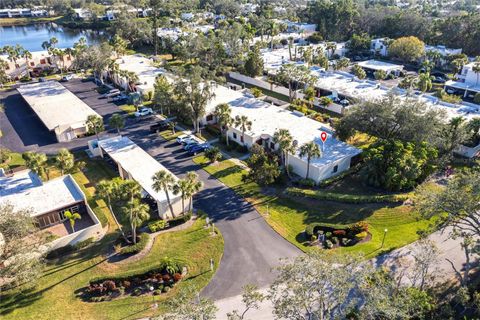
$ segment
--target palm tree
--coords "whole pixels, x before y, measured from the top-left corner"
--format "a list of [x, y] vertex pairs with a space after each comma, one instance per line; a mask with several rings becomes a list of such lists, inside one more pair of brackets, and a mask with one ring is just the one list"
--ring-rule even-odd
[[7, 53], [7, 59], [17, 65], [17, 61], [20, 57], [22, 51], [22, 47], [18, 45], [14, 46], [4, 46], [2, 50], [6, 55]]
[[115, 55], [117, 58], [125, 54], [126, 52], [127, 46], [129, 45], [129, 41], [124, 39], [118, 35], [116, 34], [115, 34], [110, 41], [110, 45], [112, 46], [115, 53]]
[[128, 217], [130, 224], [132, 235], [133, 243], [136, 244], [136, 231], [137, 227], [150, 218], [148, 204], [142, 203], [137, 199], [133, 199], [128, 202], [124, 210], [128, 213]]
[[270, 49], [273, 50], [274, 38], [276, 36], [280, 33], [280, 29], [278, 25], [275, 21], [271, 21], [268, 30], [270, 38], [271, 36]]
[[169, 191], [171, 191], [174, 185], [175, 181], [175, 179], [173, 175], [165, 170], [160, 170], [152, 177], [153, 183], [152, 187], [156, 192], [160, 192], [162, 189], [165, 193], [168, 205], [170, 209], [171, 214], [174, 219], [175, 216], [173, 208], [173, 207], [170, 200]]
[[41, 46], [42, 46], [43, 49], [48, 51], [48, 50], [51, 46], [50, 42], [48, 41], [43, 41]]
[[122, 227], [117, 219], [112, 207], [112, 198], [115, 193], [118, 189], [118, 183], [114, 180], [109, 181], [107, 180], [101, 180], [96, 186], [96, 196], [102, 199], [107, 202], [108, 207], [117, 226], [126, 242], [128, 243], [130, 242], [126, 236], [124, 232]]
[[65, 218], [69, 220], [72, 230], [73, 234], [75, 231], [74, 227], [75, 225], [75, 220], [80, 219], [81, 219], [81, 215], [78, 213], [73, 213], [69, 211], [65, 211], [64, 214]]
[[222, 131], [225, 135], [226, 143], [227, 147], [229, 144], [228, 131], [229, 127], [233, 124], [234, 120], [231, 116], [231, 109], [229, 105], [225, 103], [224, 104], [220, 104], [216, 106], [214, 113], [215, 117], [216, 117], [218, 122], [221, 127]]
[[419, 74], [417, 84], [419, 88], [422, 92], [430, 91], [432, 88], [433, 83], [432, 82], [434, 78], [435, 77], [431, 76], [429, 72], [427, 72]]
[[64, 175], [65, 171], [71, 170], [75, 165], [75, 162], [73, 154], [69, 152], [67, 148], [64, 148], [60, 149], [55, 159], [57, 166], [61, 171], [61, 175]]
[[292, 51], [291, 51], [293, 44], [294, 40], [292, 36], [291, 36], [289, 37], [288, 38], [288, 44], [289, 56], [289, 60], [292, 61]]
[[186, 174], [186, 181], [188, 182], [188, 186], [189, 186], [187, 195], [189, 196], [189, 211], [193, 211], [193, 196], [200, 191], [203, 186], [203, 184], [199, 179], [198, 175], [195, 172], [191, 171]]
[[187, 198], [188, 200], [189, 189], [190, 187], [189, 182], [185, 179], [179, 179], [172, 187], [172, 191], [175, 195], [179, 194], [181, 195], [182, 205], [182, 214], [185, 214], [185, 207], [184, 203]]
[[169, 121], [167, 124], [169, 128], [172, 132], [172, 135], [176, 134], [175, 133], [175, 129], [178, 123], [174, 121]]
[[321, 151], [318, 145], [318, 144], [313, 141], [312, 141], [302, 145], [299, 150], [300, 151], [299, 153], [300, 157], [307, 157], [307, 166], [306, 179], [310, 178], [309, 177], [310, 162], [312, 158], [317, 158], [321, 157]]
[[237, 128], [241, 128], [240, 129], [242, 133], [242, 142], [244, 146], [245, 144], [245, 138], [244, 140], [245, 133], [247, 130], [251, 130], [252, 125], [252, 121], [249, 120], [247, 116], [243, 115], [241, 116], [237, 115], [235, 118], [234, 122], [234, 126]]
[[99, 132], [103, 131], [104, 129], [104, 125], [102, 117], [101, 117], [97, 115], [89, 115], [87, 118], [86, 123], [87, 127], [92, 130], [95, 134], [98, 141], [99, 139], [99, 135], [98, 137]]
[[438, 64], [438, 63], [442, 57], [441, 53], [437, 50], [431, 50], [427, 52], [426, 55], [428, 58], [428, 59], [432, 61], [434, 66], [437, 66]]
[[45, 154], [39, 153], [29, 152], [25, 152], [22, 156], [26, 163], [26, 165], [29, 169], [40, 177], [45, 173], [47, 174], [47, 179], [49, 179], [48, 174], [48, 170], [46, 169], [47, 163], [47, 158]]
[[477, 86], [479, 82], [480, 74], [480, 56], [477, 56], [475, 60], [475, 62], [472, 68], [472, 70], [476, 75], [476, 82], [475, 86]]
[[25, 59], [26, 67], [27, 74], [29, 78], [31, 77], [30, 73], [30, 69], [29, 60], [32, 59], [32, 55], [30, 51], [25, 49], [23, 49], [21, 53], [21, 56]]
[[137, 74], [133, 72], [127, 72], [126, 75], [128, 87], [129, 91], [134, 92], [135, 90], [135, 85], [139, 80], [139, 78]]
[[55, 53], [53, 54], [58, 57], [61, 63], [61, 67], [60, 70], [61, 74], [63, 74], [65, 67], [65, 61], [64, 59], [66, 54], [64, 50], [56, 48], [51, 51]]
[[334, 54], [336, 50], [336, 43], [332, 42], [328, 42], [326, 45], [326, 50], [327, 52], [330, 51], [329, 55], [329, 59], [330, 57], [331, 59]]
[[121, 114], [117, 113], [116, 113], [112, 115], [109, 120], [109, 126], [116, 129], [118, 134], [120, 134], [120, 130], [125, 126], [125, 120]]
[[51, 47], [55, 48], [58, 43], [58, 39], [55, 37], [51, 37], [53, 38], [50, 38], [49, 42], [51, 46]]
[[288, 176], [290, 175], [288, 165], [288, 154], [294, 154], [296, 150], [297, 146], [297, 142], [292, 140], [293, 138], [290, 133], [288, 129], [278, 129], [274, 134], [273, 139], [273, 143], [278, 144], [278, 148], [280, 152], [282, 162], [284, 166]]
[[72, 56], [76, 55], [75, 54], [75, 50], [72, 48], [67, 48], [65, 49], [64, 50], [65, 54], [69, 57], [69, 61], [72, 61]]

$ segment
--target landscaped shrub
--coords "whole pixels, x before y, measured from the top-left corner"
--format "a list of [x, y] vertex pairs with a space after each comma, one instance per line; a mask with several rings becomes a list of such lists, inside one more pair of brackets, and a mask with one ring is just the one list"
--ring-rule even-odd
[[343, 172], [335, 176], [328, 179], [322, 180], [319, 184], [320, 187], [325, 187], [333, 183], [341, 180], [347, 176], [353, 173], [357, 173], [361, 168], [361, 165], [358, 164]]
[[332, 232], [326, 232], [325, 235], [327, 239], [330, 239], [332, 236]]
[[183, 264], [176, 260], [169, 258], [163, 258], [159, 265], [140, 274], [136, 274], [131, 272], [121, 275], [102, 278], [92, 279], [88, 287], [85, 288], [82, 297], [89, 301], [100, 301], [109, 300], [127, 294], [138, 296], [146, 293], [150, 293], [150, 287], [154, 288], [154, 294], [159, 294], [162, 292], [166, 292], [182, 279], [183, 277], [179, 270], [183, 270]]
[[333, 244], [330, 240], [326, 240], [325, 243], [325, 247], [329, 249], [333, 248]]
[[175, 273], [173, 276], [174, 283], [175, 282], [177, 282], [181, 280], [182, 279], [182, 275], [179, 273]]
[[208, 125], [205, 127], [205, 131], [215, 136], [220, 136], [221, 132], [221, 130], [217, 127], [212, 125]]
[[360, 221], [348, 227], [347, 230], [349, 232], [356, 235], [357, 234], [363, 232], [367, 232], [369, 227], [367, 222], [361, 221]]
[[351, 240], [347, 238], [342, 238], [341, 241], [342, 246], [348, 246], [350, 244]]
[[349, 226], [347, 225], [336, 224], [320, 223], [312, 223], [308, 225], [307, 224], [305, 231], [306, 234], [309, 239], [313, 234], [317, 234], [320, 230], [321, 234], [322, 234], [327, 231], [331, 232], [338, 229], [345, 229]]
[[166, 286], [164, 288], [163, 286], [162, 292], [164, 293], [168, 293], [170, 289], [170, 287]]
[[342, 237], [346, 236], [346, 230], [334, 230], [333, 233], [334, 236], [338, 237]]
[[174, 227], [189, 221], [190, 220], [192, 216], [191, 212], [189, 212], [181, 216], [168, 220], [169, 228], [172, 227]]
[[297, 181], [298, 185], [306, 187], [314, 187], [316, 183], [315, 182], [314, 180], [310, 179], [301, 179]]
[[338, 238], [336, 237], [332, 237], [331, 240], [333, 244], [337, 244], [338, 242]]
[[359, 233], [355, 235], [355, 238], [359, 240], [362, 240], [367, 237], [368, 233], [365, 231], [360, 233]]
[[149, 231], [153, 233], [167, 228], [169, 227], [169, 223], [165, 220], [158, 220], [148, 224]]
[[139, 237], [139, 242], [138, 240], [136, 244], [129, 245], [124, 247], [120, 249], [120, 254], [134, 254], [138, 253], [143, 250], [146, 246], [148, 242], [150, 236], [146, 233], [142, 233]]
[[242, 153], [246, 153], [248, 152], [248, 148], [247, 146], [238, 144], [236, 148], [238, 152]]

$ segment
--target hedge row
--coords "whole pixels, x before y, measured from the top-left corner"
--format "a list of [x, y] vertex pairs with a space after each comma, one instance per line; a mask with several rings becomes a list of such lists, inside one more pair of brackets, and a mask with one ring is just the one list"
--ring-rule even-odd
[[409, 194], [399, 194], [377, 195], [360, 195], [344, 194], [328, 192], [317, 190], [303, 189], [291, 187], [287, 189], [287, 193], [294, 196], [300, 196], [314, 198], [320, 200], [325, 200], [341, 202], [346, 203], [352, 203], [356, 204], [363, 203], [375, 203], [390, 202], [394, 203], [406, 201], [409, 197]]
[[167, 266], [171, 266], [174, 265], [175, 273], [181, 273], [183, 268], [186, 264], [182, 261], [168, 258], [164, 257], [166, 258], [161, 259], [160, 263], [156, 266], [137, 270], [133, 270], [125, 272], [125, 273], [94, 278], [89, 281], [90, 285], [96, 283], [101, 283], [107, 280], [119, 281], [126, 280], [133, 277], [139, 277], [150, 274], [159, 273], [165, 271]]
[[139, 235], [139, 241], [135, 244], [123, 247], [120, 251], [120, 254], [135, 254], [141, 252], [146, 246], [148, 242], [150, 237], [147, 233], [143, 233]]
[[147, 226], [152, 233], [162, 230], [168, 229], [182, 224], [188, 222], [191, 218], [192, 214], [193, 213], [189, 212], [181, 216], [168, 220], [156, 220], [149, 222]]
[[318, 186], [323, 187], [325, 187], [330, 185], [333, 183], [341, 180], [347, 176], [351, 174], [356, 173], [360, 170], [361, 167], [360, 164], [358, 164], [341, 173], [335, 176], [328, 179], [323, 180], [320, 182], [319, 182]]

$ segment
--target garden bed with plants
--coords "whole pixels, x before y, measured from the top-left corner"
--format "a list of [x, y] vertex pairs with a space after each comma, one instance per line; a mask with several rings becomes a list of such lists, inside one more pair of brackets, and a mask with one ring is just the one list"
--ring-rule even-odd
[[305, 230], [306, 238], [310, 240], [310, 246], [319, 246], [325, 249], [331, 249], [339, 247], [346, 247], [353, 246], [359, 243], [364, 243], [371, 240], [372, 236], [368, 231], [368, 224], [362, 221], [351, 225], [346, 226], [342, 225], [319, 223], [313, 223], [307, 226]]
[[136, 254], [142, 251], [146, 246], [149, 240], [150, 236], [146, 233], [142, 233], [138, 235], [137, 235], [135, 244], [134, 242], [133, 244], [132, 238], [128, 237], [129, 242], [128, 244], [122, 236], [118, 238], [115, 244], [115, 250], [119, 255], [123, 255], [127, 256]]
[[356, 204], [365, 203], [380, 203], [384, 202], [393, 203], [397, 203], [406, 201], [409, 198], [410, 194], [395, 194], [373, 195], [367, 195], [345, 194], [338, 193], [332, 192], [327, 192], [323, 190], [315, 190], [291, 187], [286, 189], [287, 194], [292, 196], [303, 197], [307, 197], [316, 199], [321, 200], [336, 201], [346, 203], [352, 203]]
[[186, 214], [169, 220], [156, 220], [151, 222], [147, 224], [148, 230], [152, 233], [154, 233], [160, 231], [169, 229], [185, 223], [189, 221], [192, 216], [191, 212]]
[[168, 293], [170, 289], [184, 277], [187, 273], [182, 273], [184, 266], [181, 262], [168, 258], [164, 258], [158, 267], [153, 268], [145, 273], [139, 274], [131, 274], [127, 273], [122, 275], [112, 276], [102, 278], [92, 279], [87, 287], [82, 290], [80, 296], [84, 301], [93, 302], [109, 301], [115, 299], [127, 296], [156, 295], [160, 295], [163, 293]]

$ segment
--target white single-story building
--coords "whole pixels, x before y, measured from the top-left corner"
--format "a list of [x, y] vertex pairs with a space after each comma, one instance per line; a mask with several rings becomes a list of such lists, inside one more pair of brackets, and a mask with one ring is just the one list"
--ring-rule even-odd
[[9, 60], [8, 55], [4, 54], [0, 54], [0, 59], [7, 63], [6, 69], [6, 73], [11, 79], [16, 80], [20, 79], [22, 76], [27, 75], [27, 66], [29, 72], [34, 76], [39, 76], [43, 70], [64, 68], [68, 69], [72, 65], [74, 57], [66, 54], [63, 58], [63, 62], [59, 57], [54, 57], [47, 52], [49, 51], [36, 51], [31, 53], [32, 57], [27, 60], [24, 58], [19, 58], [15, 61]]
[[405, 68], [403, 67], [405, 66], [396, 64], [388, 63], [383, 61], [375, 60], [368, 60], [366, 61], [358, 62], [357, 65], [364, 69], [367, 73], [373, 73], [377, 71], [384, 71], [388, 76], [388, 74], [392, 74], [398, 76], [400, 72]]
[[[9, 204], [13, 206], [16, 210], [26, 209], [30, 210], [31, 214], [39, 228], [58, 237], [57, 239], [47, 245], [52, 249], [85, 240], [92, 237], [97, 238], [103, 236], [103, 230], [100, 222], [89, 206], [85, 196], [81, 189], [71, 175], [66, 175], [44, 182], [34, 173], [29, 170], [23, 170], [10, 175], [6, 175], [0, 171], [0, 204], [4, 205]], [[82, 218], [75, 221], [74, 230], [71, 229], [70, 223], [64, 214], [67, 210], [73, 213], [79, 213]]]
[[[166, 77], [170, 77], [164, 69], [153, 66], [153, 60], [144, 57], [140, 55], [129, 55], [127, 56], [123, 56], [115, 61], [119, 64], [119, 69], [122, 70], [135, 73], [138, 77], [135, 87], [139, 93], [144, 94], [150, 91], [154, 91], [154, 85], [157, 77], [162, 74], [166, 76]], [[115, 74], [112, 79], [114, 83], [126, 89], [128, 88], [128, 84], [126, 79]]]
[[[93, 154], [99, 154], [105, 158], [110, 158], [117, 165], [119, 174], [121, 178], [134, 180], [142, 187], [144, 196], [150, 196], [156, 202], [159, 216], [163, 219], [172, 218], [165, 192], [162, 190], [158, 192], [153, 189], [153, 176], [159, 171], [163, 170], [172, 173], [162, 165], [145, 151], [127, 137], [116, 136], [108, 139], [103, 139], [98, 142], [94, 140], [95, 144], [89, 143], [89, 146]], [[175, 216], [182, 214], [181, 195], [176, 195], [169, 191], [169, 196]], [[96, 150], [95, 145], [98, 145], [102, 151], [101, 153]], [[176, 179], [175, 175], [171, 175]]]
[[39, 82], [20, 86], [17, 90], [43, 123], [48, 130], [54, 132], [59, 142], [68, 141], [85, 135], [88, 131], [87, 120], [90, 115], [100, 116], [84, 102], [58, 82], [56, 81], [48, 81], [46, 82]]
[[[468, 97], [473, 98], [475, 94], [480, 93], [480, 74], [473, 71], [476, 62], [472, 62], [464, 66], [461, 71], [457, 76], [458, 80], [450, 80], [445, 83], [445, 89], [447, 92], [451, 93], [460, 94], [464, 97]], [[448, 92], [453, 90], [454, 92]]]
[[[246, 116], [252, 123], [251, 130], [246, 131], [243, 137], [240, 128], [230, 127], [227, 133], [230, 139], [249, 148], [254, 144], [262, 145], [266, 150], [273, 151], [279, 147], [273, 143], [274, 133], [280, 129], [288, 129], [298, 147], [304, 144], [313, 141], [319, 145], [322, 152], [322, 157], [311, 160], [309, 174], [309, 178], [317, 182], [334, 176], [350, 168], [352, 158], [360, 154], [360, 150], [334, 138], [332, 127], [309, 118], [300, 113], [286, 110], [257, 99], [247, 93], [233, 90], [213, 83], [215, 97], [207, 104], [207, 116], [202, 120], [204, 124], [216, 122], [213, 112], [216, 106], [226, 102], [231, 108], [232, 117], [239, 116]], [[301, 158], [298, 153], [289, 156], [289, 165], [293, 167], [293, 172], [302, 177], [306, 177], [307, 161], [305, 157]], [[321, 132], [326, 132], [328, 137], [325, 143], [320, 140]]]

